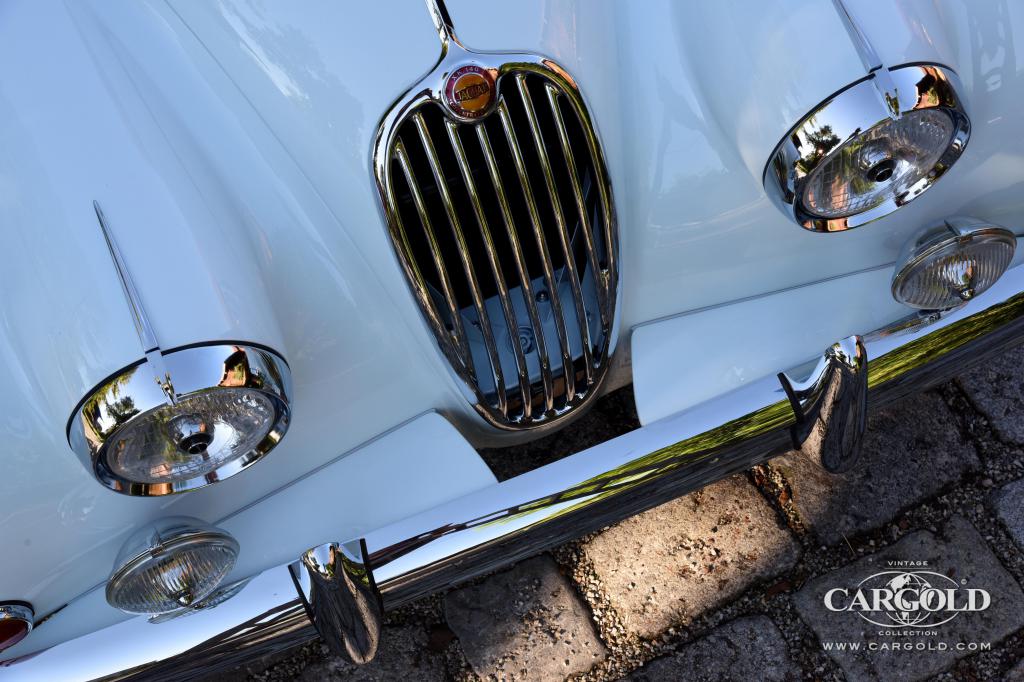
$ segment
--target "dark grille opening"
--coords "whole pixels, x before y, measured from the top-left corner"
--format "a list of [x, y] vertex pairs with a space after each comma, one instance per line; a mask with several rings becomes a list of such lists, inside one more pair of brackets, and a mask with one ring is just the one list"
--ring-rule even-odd
[[[606, 356], [614, 296], [615, 273], [608, 271], [611, 226], [607, 224], [609, 191], [601, 163], [593, 155], [582, 103], [543, 75], [532, 73], [503, 75], [498, 84], [498, 109], [479, 123], [453, 123], [438, 103], [426, 102], [411, 111], [397, 127], [387, 182], [396, 245], [446, 352], [460, 373], [473, 382], [492, 420], [518, 427], [546, 422], [581, 403], [593, 390]], [[528, 199], [532, 198], [541, 239], [538, 243]], [[578, 192], [587, 220], [581, 220]], [[532, 109], [524, 105], [523, 92], [528, 94]], [[566, 259], [563, 228], [571, 261]]]

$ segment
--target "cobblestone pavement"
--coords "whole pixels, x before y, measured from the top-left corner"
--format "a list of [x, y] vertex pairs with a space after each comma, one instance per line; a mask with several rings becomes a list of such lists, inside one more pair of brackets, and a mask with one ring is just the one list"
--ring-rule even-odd
[[[1024, 398], [1024, 350], [1017, 349], [985, 369], [977, 370], [872, 415], [861, 468], [842, 477], [823, 474], [794, 452], [496, 574], [389, 614], [379, 660], [360, 669], [332, 658], [318, 642], [276, 661], [258, 661], [231, 676], [231, 680], [594, 680], [1024, 680]], [[926, 629], [931, 635], [906, 635], [913, 627], [872, 625], [854, 612], [826, 610], [823, 600], [836, 587], [854, 594], [860, 581], [907, 561], [926, 562], [932, 586], [956, 589], [962, 598], [974, 587], [989, 593], [987, 609], [961, 612], [948, 622]], [[605, 398], [584, 421], [543, 442], [513, 451], [483, 453], [502, 478], [573, 450], [582, 442], [600, 440], [635, 426], [628, 390]]]

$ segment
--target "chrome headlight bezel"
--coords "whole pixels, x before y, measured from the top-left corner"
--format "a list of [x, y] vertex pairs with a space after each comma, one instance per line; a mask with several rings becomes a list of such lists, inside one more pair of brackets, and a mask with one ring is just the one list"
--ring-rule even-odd
[[[68, 425], [68, 442], [84, 465], [104, 487], [120, 493], [136, 496], [159, 496], [190, 491], [225, 479], [247, 468], [267, 455], [284, 436], [290, 421], [291, 376], [287, 363], [277, 354], [267, 349], [247, 344], [216, 343], [163, 351], [162, 359], [169, 381], [158, 383], [151, 364], [143, 360], [117, 373], [94, 389], [77, 407]], [[225, 388], [255, 390], [268, 399], [274, 410], [271, 428], [258, 444], [244, 455], [226, 461], [208, 473], [180, 480], [156, 483], [128, 480], [113, 470], [107, 459], [107, 447], [125, 426], [170, 403], [166, 390], [172, 384], [175, 397], [181, 399]], [[124, 415], [125, 399], [130, 399], [133, 410], [130, 415]]]
[[[779, 207], [805, 229], [816, 232], [835, 232], [856, 228], [889, 214], [919, 196], [947, 172], [964, 151], [970, 135], [970, 122], [961, 97], [962, 87], [956, 74], [948, 68], [937, 65], [915, 64], [890, 69], [888, 74], [895, 93], [883, 93], [872, 76], [857, 82], [831, 97], [805, 117], [787, 134], [772, 153], [763, 177], [766, 191]], [[847, 143], [894, 116], [927, 109], [939, 109], [951, 118], [953, 130], [949, 143], [929, 173], [900, 194], [887, 197], [880, 204], [845, 217], [832, 218], [816, 215], [803, 204], [804, 184], [813, 171]]]

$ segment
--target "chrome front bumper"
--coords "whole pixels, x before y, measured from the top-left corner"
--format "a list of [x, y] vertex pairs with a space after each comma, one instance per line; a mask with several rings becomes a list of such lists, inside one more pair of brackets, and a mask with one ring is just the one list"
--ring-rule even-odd
[[[649, 508], [764, 461], [801, 443], [826, 461], [839, 455], [841, 465], [853, 455], [863, 422], [863, 391], [872, 407], [928, 386], [1016, 343], [1024, 333], [1024, 265], [1009, 270], [994, 287], [965, 306], [942, 316], [914, 317], [890, 327], [841, 342], [817, 362], [809, 380], [800, 383], [785, 376], [763, 378], [717, 398], [571, 456], [374, 531], [355, 542], [354, 566], [365, 560], [364, 586], [376, 586], [385, 608], [393, 608], [427, 594], [496, 569]], [[0, 662], [0, 678], [54, 680], [113, 678], [175, 680], [226, 670], [317, 637], [310, 613], [326, 632], [347, 626], [322, 622], [324, 604], [308, 604], [310, 574], [299, 562], [266, 570], [239, 587], [233, 596], [216, 606], [156, 624], [141, 616], [19, 659]], [[863, 370], [864, 353], [869, 360], [866, 377]]]

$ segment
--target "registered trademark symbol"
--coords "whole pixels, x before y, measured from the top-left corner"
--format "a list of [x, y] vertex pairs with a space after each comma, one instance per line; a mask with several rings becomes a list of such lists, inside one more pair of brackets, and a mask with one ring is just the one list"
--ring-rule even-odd
[[921, 569], [905, 570], [901, 567], [894, 570], [885, 570], [865, 578], [853, 590], [844, 587], [832, 588], [824, 594], [824, 606], [831, 611], [853, 611], [869, 623], [886, 628], [896, 625], [902, 628], [930, 628], [945, 624], [963, 612], [985, 611], [991, 604], [991, 595], [986, 589], [966, 588], [969, 579], [965, 577], [955, 579], [949, 575]]

